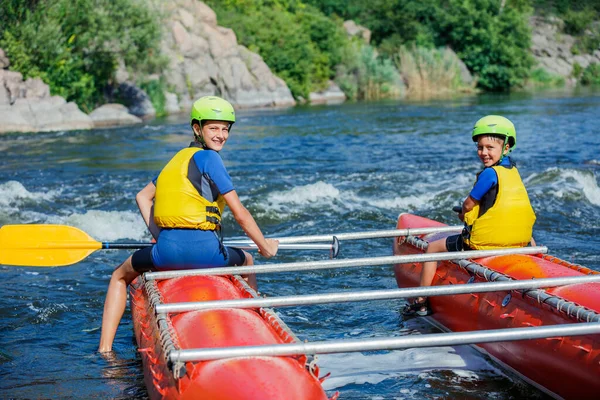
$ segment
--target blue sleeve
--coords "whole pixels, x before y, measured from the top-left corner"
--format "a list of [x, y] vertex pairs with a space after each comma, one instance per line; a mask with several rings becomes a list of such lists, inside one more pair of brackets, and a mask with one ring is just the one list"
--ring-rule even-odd
[[207, 174], [214, 183], [219, 191], [220, 194], [225, 194], [235, 189], [232, 181], [219, 154], [214, 151], [207, 150], [203, 151], [200, 151], [194, 154], [194, 160], [198, 166], [202, 165], [203, 172]]
[[497, 174], [493, 168], [485, 168], [479, 175], [477, 180], [473, 188], [470, 193], [470, 196], [475, 200], [480, 201], [485, 194], [498, 182]]

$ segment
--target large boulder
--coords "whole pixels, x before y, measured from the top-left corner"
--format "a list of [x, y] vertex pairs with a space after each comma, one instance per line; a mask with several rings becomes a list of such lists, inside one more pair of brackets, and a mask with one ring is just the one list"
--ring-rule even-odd
[[3, 50], [4, 49], [0, 49], [0, 69], [4, 69], [9, 67], [10, 63]]
[[369, 44], [371, 37], [371, 31], [367, 28], [363, 26], [357, 24], [352, 20], [344, 21], [343, 26], [348, 36], [348, 37], [352, 38], [356, 37], [361, 39], [365, 44]]
[[596, 51], [592, 54], [585, 54], [573, 55], [572, 48], [576, 41], [574, 37], [570, 35], [562, 33], [564, 22], [556, 17], [548, 17], [534, 16], [530, 18], [530, 25], [532, 29], [532, 40], [531, 51], [539, 66], [548, 72], [566, 78], [567, 82], [574, 84], [573, 69], [575, 64], [579, 64], [583, 69], [592, 63], [600, 63], [600, 51]]
[[339, 86], [332, 81], [330, 81], [328, 86], [325, 90], [318, 92], [311, 92], [309, 96], [309, 100], [311, 105], [328, 104], [336, 104], [345, 102], [347, 98], [343, 91], [339, 87]]
[[[273, 75], [260, 56], [239, 45], [234, 32], [230, 29], [218, 26], [215, 12], [202, 2], [197, 0], [176, 0], [162, 3], [163, 11], [167, 18], [164, 27], [162, 51], [169, 59], [170, 63], [164, 76], [168, 85], [177, 96], [179, 101], [178, 106], [181, 111], [187, 112], [196, 98], [206, 95], [218, 95], [230, 100], [236, 107], [294, 106], [295, 102], [288, 87], [283, 80]], [[176, 108], [170, 96], [169, 105], [171, 110]]]
[[126, 125], [131, 125], [137, 123], [141, 123], [142, 119], [134, 115], [130, 114], [128, 108], [121, 104], [110, 103], [101, 106], [92, 111], [89, 115], [93, 121], [96, 128], [105, 127], [110, 127]]
[[[23, 81], [22, 74], [4, 69], [0, 69], [0, 122], [0, 133], [15, 132], [59, 131], [64, 130], [89, 129], [93, 127], [93, 122], [90, 117], [81, 111], [75, 103], [68, 102], [62, 97], [50, 95], [49, 87], [38, 78]], [[4, 54], [2, 51], [0, 58]]]

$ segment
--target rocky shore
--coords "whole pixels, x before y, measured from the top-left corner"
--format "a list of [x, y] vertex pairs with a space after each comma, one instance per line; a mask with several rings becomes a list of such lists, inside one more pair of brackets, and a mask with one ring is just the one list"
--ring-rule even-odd
[[[215, 94], [227, 98], [238, 108], [290, 107], [297, 104], [286, 84], [281, 78], [274, 75], [259, 55], [238, 44], [235, 33], [231, 29], [218, 26], [215, 12], [200, 0], [176, 0], [169, 2], [158, 2], [165, 20], [161, 50], [170, 62], [162, 77], [171, 91], [166, 93], [166, 113], [173, 114], [187, 112], [195, 99], [202, 96]], [[155, 116], [156, 112], [147, 94], [135, 84], [139, 77], [131, 76], [125, 65], [121, 65], [116, 74], [116, 89], [126, 106], [119, 104], [106, 104], [86, 114], [77, 105], [58, 96], [52, 96], [48, 86], [39, 79], [24, 79], [21, 73], [9, 70], [10, 61], [0, 48], [0, 133], [11, 132], [31, 132], [88, 129], [135, 124]], [[573, 55], [571, 49], [575, 42], [574, 38], [561, 32], [561, 21], [550, 18], [532, 17], [530, 21], [532, 28], [532, 53], [539, 67], [554, 75], [564, 77], [567, 83], [574, 84], [573, 70], [576, 64], [583, 68], [592, 63], [600, 63], [600, 49], [591, 54]], [[310, 104], [331, 104], [345, 101], [346, 97], [337, 85], [331, 81], [329, 88], [319, 93], [311, 93], [309, 98]], [[370, 39], [370, 32], [351, 21], [345, 21], [344, 26], [349, 35], [358, 36], [368, 43]]]

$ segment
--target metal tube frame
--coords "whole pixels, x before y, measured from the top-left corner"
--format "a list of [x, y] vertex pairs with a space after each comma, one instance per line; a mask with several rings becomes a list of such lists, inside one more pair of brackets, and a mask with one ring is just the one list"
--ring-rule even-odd
[[258, 356], [288, 356], [302, 354], [325, 354], [347, 352], [354, 352], [447, 346], [451, 346], [508, 341], [523, 340], [568, 336], [576, 336], [592, 334], [600, 334], [600, 323], [577, 323], [573, 324], [554, 325], [535, 327], [486, 330], [418, 335], [403, 337], [349, 340], [336, 340], [320, 342], [270, 345], [232, 347], [228, 348], [194, 349], [172, 351], [169, 355], [169, 359], [173, 362], [203, 361], [228, 358]]
[[177, 277], [202, 275], [207, 276], [241, 274], [256, 274], [278, 272], [305, 271], [310, 270], [330, 269], [352, 267], [378, 266], [382, 265], [432, 261], [437, 261], [461, 259], [467, 259], [516, 254], [538, 254], [547, 253], [548, 249], [544, 246], [534, 247], [508, 248], [491, 250], [480, 250], [464, 252], [451, 252], [424, 254], [375, 257], [322, 261], [314, 261], [290, 263], [258, 265], [247, 267], [233, 267], [201, 269], [153, 272], [144, 274], [148, 280], [177, 278]]
[[269, 307], [282, 307], [299, 306], [332, 303], [342, 303], [362, 301], [384, 300], [417, 297], [426, 297], [515, 290], [548, 287], [553, 287], [581, 283], [600, 282], [600, 274], [593, 276], [581, 276], [524, 280], [517, 280], [425, 287], [418, 287], [399, 289], [368, 291], [316, 294], [296, 296], [285, 296], [266, 298], [223, 300], [196, 302], [188, 302], [161, 304], [156, 306], [156, 313], [174, 313], [201, 310], [233, 308], [246, 309]]

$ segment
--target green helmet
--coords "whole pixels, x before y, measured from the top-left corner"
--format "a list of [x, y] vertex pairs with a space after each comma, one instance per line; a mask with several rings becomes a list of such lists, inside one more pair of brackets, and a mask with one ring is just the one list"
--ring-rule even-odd
[[512, 151], [516, 144], [516, 130], [513, 123], [508, 119], [504, 117], [495, 115], [488, 115], [478, 120], [475, 125], [472, 132], [472, 137], [473, 141], [477, 141], [477, 136], [488, 134], [503, 136], [505, 139], [505, 143], [508, 143]]
[[230, 122], [232, 125], [235, 121], [235, 114], [233, 106], [228, 101], [216, 96], [204, 96], [194, 102], [190, 114], [190, 121], [198, 120], [200, 123], [205, 120], [213, 120]]

